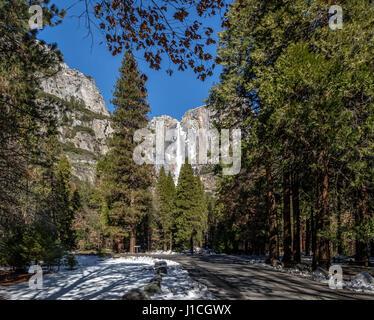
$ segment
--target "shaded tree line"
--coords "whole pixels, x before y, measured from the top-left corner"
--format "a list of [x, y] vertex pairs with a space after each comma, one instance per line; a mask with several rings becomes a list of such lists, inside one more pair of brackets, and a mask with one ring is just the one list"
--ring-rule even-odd
[[[58, 64], [61, 60], [61, 55], [53, 45], [49, 47], [44, 43], [36, 40], [37, 32], [29, 30], [27, 23], [29, 16], [28, 10], [30, 3], [26, 1], [3, 1], [0, 8], [0, 129], [0, 264], [17, 268], [23, 268], [32, 262], [37, 263], [42, 260], [47, 264], [58, 264], [65, 252], [74, 248], [75, 236], [72, 227], [74, 213], [80, 206], [79, 193], [72, 179], [70, 165], [67, 158], [62, 155], [57, 139], [57, 121], [53, 103], [40, 94], [40, 84], [42, 80], [51, 76], [58, 71]], [[52, 25], [59, 23], [64, 14], [55, 7], [46, 5], [43, 11], [44, 25]]]
[[216, 227], [224, 232], [220, 244], [223, 250], [237, 251], [239, 246], [243, 250], [258, 254], [268, 253], [271, 264], [282, 255], [285, 263], [299, 262], [302, 251], [313, 254], [313, 267], [328, 267], [333, 254], [354, 254], [357, 263], [368, 265], [370, 245], [373, 239], [373, 102], [373, 60], [371, 55], [373, 23], [372, 9], [368, 1], [338, 1], [344, 9], [344, 25], [342, 30], [332, 31], [329, 27], [328, 8], [325, 1], [307, 1], [299, 0], [284, 2], [247, 0], [235, 2], [234, 6], [246, 5], [240, 10], [231, 10], [228, 19], [230, 26], [221, 33], [218, 53], [224, 67], [220, 83], [211, 90], [210, 102], [225, 121], [218, 121], [221, 127], [232, 127], [237, 109], [242, 111], [241, 127], [244, 131], [242, 169], [238, 177], [221, 177], [216, 207], [222, 216]]

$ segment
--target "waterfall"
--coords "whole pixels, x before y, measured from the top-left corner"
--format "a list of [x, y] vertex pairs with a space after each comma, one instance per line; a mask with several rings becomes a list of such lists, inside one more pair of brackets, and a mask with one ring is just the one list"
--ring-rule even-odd
[[180, 122], [178, 122], [177, 127], [177, 137], [176, 144], [177, 142], [176, 154], [175, 163], [176, 163], [174, 179], [176, 185], [177, 185], [180, 171], [181, 167], [185, 160], [185, 134], [182, 129]]

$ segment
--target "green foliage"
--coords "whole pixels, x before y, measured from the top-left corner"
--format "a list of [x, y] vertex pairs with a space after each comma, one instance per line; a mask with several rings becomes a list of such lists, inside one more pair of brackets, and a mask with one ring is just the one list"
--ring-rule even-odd
[[95, 133], [93, 129], [89, 127], [83, 126], [74, 126], [65, 136], [65, 137], [71, 139], [75, 137], [78, 132], [86, 133], [94, 137], [95, 135]]
[[53, 200], [53, 206], [51, 210], [51, 216], [56, 226], [57, 235], [60, 240], [62, 245], [67, 249], [72, 249], [75, 245], [75, 235], [72, 226], [73, 226], [74, 214], [75, 210], [79, 209], [79, 196], [76, 189], [72, 193], [71, 182], [72, 177], [70, 164], [66, 156], [62, 156], [58, 163], [55, 174], [56, 176], [52, 188], [51, 197]]
[[180, 171], [176, 193], [176, 241], [180, 249], [187, 249], [193, 244], [196, 239], [200, 239], [203, 231], [205, 231], [206, 226], [207, 208], [204, 189], [203, 188], [199, 177], [195, 177], [193, 169], [187, 158]]
[[[0, 13], [0, 32], [1, 36], [0, 45], [0, 141], [0, 182], [0, 232], [6, 232], [15, 225], [24, 223], [25, 213], [21, 210], [24, 206], [28, 181], [30, 174], [30, 166], [42, 165], [45, 156], [43, 146], [46, 138], [55, 132], [53, 108], [47, 104], [39, 103], [37, 93], [39, 89], [40, 80], [51, 75], [56, 69], [59, 58], [59, 54], [55, 50], [55, 46], [45, 51], [44, 42], [36, 42], [36, 32], [30, 32], [27, 22], [29, 18], [29, 2], [21, 0], [15, 2], [6, 0], [1, 2]], [[54, 20], [53, 15], [56, 11], [46, 6], [44, 10], [45, 23], [50, 23]]]
[[71, 253], [67, 253], [64, 257], [64, 258], [66, 261], [67, 267], [68, 265], [69, 270], [73, 270], [74, 268], [78, 263], [76, 259], [74, 254]]
[[96, 254], [101, 258], [102, 258], [106, 257], [106, 253], [104, 248], [100, 247], [101, 248], [97, 249]]
[[69, 142], [61, 144], [61, 147], [64, 153], [74, 156], [75, 155], [83, 155], [89, 158], [97, 160], [96, 159], [98, 158], [97, 154], [94, 153], [88, 150], [79, 148], [75, 146], [76, 145], [72, 142]]
[[[30, 31], [28, 24], [30, 3], [26, 1], [4, 1], [0, 5], [0, 31], [1, 35], [0, 46], [0, 109], [0, 165], [2, 169], [0, 175], [0, 263], [12, 267], [23, 267], [34, 261], [38, 262], [42, 260], [47, 264], [58, 264], [65, 248], [73, 246], [74, 240], [71, 231], [71, 223], [74, 209], [71, 203], [70, 176], [70, 167], [66, 158], [62, 158], [56, 167], [57, 158], [62, 153], [57, 139], [56, 116], [55, 104], [48, 97], [40, 95], [41, 90], [40, 83], [57, 72], [62, 58], [61, 54], [54, 45], [48, 47], [44, 42], [36, 40], [37, 31]], [[43, 6], [44, 25], [56, 25], [65, 14], [53, 5], [49, 6], [49, 1], [39, 1]], [[77, 205], [78, 199], [75, 195], [73, 206]]]
[[0, 264], [5, 266], [22, 268], [31, 263], [31, 262], [40, 263], [42, 260], [44, 265], [59, 265], [59, 263], [64, 251], [59, 241], [53, 235], [53, 233], [42, 224], [36, 224], [36, 225], [27, 230], [23, 229], [15, 229], [8, 234], [3, 236], [0, 240]]
[[148, 165], [139, 166], [133, 160], [133, 152], [136, 146], [133, 140], [135, 130], [147, 127], [149, 106], [146, 100], [145, 77], [138, 71], [135, 59], [132, 54], [127, 52], [124, 57], [115, 88], [112, 102], [115, 108], [112, 118], [112, 125], [114, 132], [109, 142], [110, 150], [98, 164], [97, 168], [101, 201], [101, 208], [106, 211], [105, 215], [112, 230], [121, 240], [126, 235], [126, 231], [130, 232], [133, 238], [137, 227], [151, 208], [151, 198], [150, 187], [152, 183], [152, 167]]
[[52, 94], [39, 90], [37, 94], [39, 98], [49, 103], [56, 106], [61, 110], [63, 114], [63, 118], [62, 120], [63, 124], [72, 124], [73, 118], [67, 115], [74, 113], [78, 120], [85, 122], [90, 122], [96, 119], [102, 120], [106, 119], [110, 120], [110, 117], [104, 114], [98, 113], [91, 110], [85, 105], [84, 101], [79, 100], [72, 96], [68, 99], [60, 98]]
[[163, 166], [160, 170], [157, 184], [156, 188], [156, 192], [158, 197], [160, 206], [159, 211], [159, 219], [161, 224], [162, 230], [165, 236], [172, 232], [174, 225], [175, 204], [175, 200], [176, 192], [174, 182], [170, 172], [167, 177]]
[[[372, 163], [373, 143], [373, 66], [371, 54], [373, 47], [371, 36], [374, 19], [372, 6], [365, 0], [344, 1], [338, 2], [344, 9], [344, 29], [332, 31], [329, 27], [326, 1], [311, 1], [265, 2], [258, 0], [235, 1], [228, 17], [228, 26], [220, 35], [218, 54], [224, 68], [220, 83], [212, 89], [209, 101], [217, 111], [217, 122], [220, 127], [233, 125], [231, 120], [240, 117], [243, 139], [242, 143], [244, 155], [241, 174], [234, 178], [220, 177], [218, 206], [226, 215], [218, 225], [224, 226], [228, 248], [241, 245], [266, 248], [267, 238], [262, 235], [269, 235], [271, 209], [279, 216], [285, 200], [284, 180], [292, 171], [291, 188], [300, 188], [301, 212], [309, 212], [307, 219], [314, 219], [317, 237], [315, 258], [317, 263], [325, 263], [329, 256], [329, 242], [335, 238], [335, 218], [347, 210], [354, 218], [356, 226], [352, 230], [356, 240], [363, 239], [366, 244], [373, 239], [369, 226], [373, 203], [370, 199], [373, 177]], [[277, 217], [278, 239], [282, 237], [281, 221]], [[269, 194], [273, 196], [276, 204], [275, 209], [270, 201]], [[335, 243], [341, 244], [343, 240], [340, 233]], [[294, 202], [291, 206], [291, 216], [295, 213]], [[262, 239], [262, 244], [256, 243], [255, 239]]]

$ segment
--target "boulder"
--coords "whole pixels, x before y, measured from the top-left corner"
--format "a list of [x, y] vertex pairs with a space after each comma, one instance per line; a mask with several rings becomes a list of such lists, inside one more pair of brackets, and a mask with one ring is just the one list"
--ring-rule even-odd
[[152, 281], [144, 287], [144, 291], [147, 295], [152, 296], [156, 294], [161, 294], [162, 292], [160, 282], [156, 281]]
[[295, 268], [298, 270], [303, 271], [310, 271], [310, 269], [309, 265], [308, 265], [304, 263], [300, 263], [296, 264]]
[[313, 273], [313, 279], [318, 280], [327, 280], [329, 277], [329, 272], [324, 269], [320, 267], [317, 267], [315, 271]]
[[162, 267], [160, 266], [165, 266], [166, 268], [167, 264], [166, 261], [156, 261], [155, 264], [155, 268]]
[[155, 268], [158, 275], [165, 274], [167, 274], [167, 265], [166, 261], [156, 261], [155, 264]]
[[275, 267], [282, 266], [282, 262], [280, 260], [276, 259], [274, 259], [271, 264], [274, 268]]
[[374, 278], [367, 272], [363, 272], [351, 277], [351, 282], [357, 285], [360, 285], [364, 287], [369, 287], [374, 285]]
[[144, 291], [140, 289], [136, 288], [137, 289], [132, 289], [126, 293], [124, 295], [121, 299], [122, 300], [149, 300], [149, 296], [148, 296], [147, 292]]
[[162, 279], [162, 276], [159, 274], [156, 275], [152, 278], [150, 282], [157, 282], [161, 283]]
[[158, 267], [156, 270], [157, 274], [159, 275], [163, 274], [167, 274], [167, 267], [165, 266], [160, 266], [162, 267]]

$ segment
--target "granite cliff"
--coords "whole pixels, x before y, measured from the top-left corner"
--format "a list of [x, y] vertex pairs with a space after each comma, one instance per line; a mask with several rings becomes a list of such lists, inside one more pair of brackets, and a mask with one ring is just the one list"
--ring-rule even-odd
[[104, 154], [108, 151], [107, 140], [112, 131], [110, 124], [110, 114], [105, 105], [104, 100], [92, 77], [87, 76], [74, 69], [70, 69], [65, 63], [61, 63], [59, 72], [54, 76], [46, 80], [42, 84], [42, 88], [50, 100], [54, 101], [58, 123], [59, 139], [63, 151], [67, 156], [71, 162], [73, 174], [82, 181], [86, 181], [93, 185], [95, 179], [95, 167], [99, 156]]

